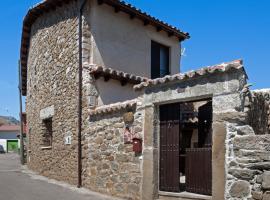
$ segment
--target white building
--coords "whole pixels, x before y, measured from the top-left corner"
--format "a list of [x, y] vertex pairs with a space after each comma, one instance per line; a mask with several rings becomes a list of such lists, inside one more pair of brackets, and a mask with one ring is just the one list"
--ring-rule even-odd
[[2, 145], [5, 151], [8, 152], [18, 152], [18, 150], [20, 147], [20, 143], [18, 137], [20, 133], [20, 127], [16, 125], [2, 125], [4, 126], [0, 126], [0, 145]]

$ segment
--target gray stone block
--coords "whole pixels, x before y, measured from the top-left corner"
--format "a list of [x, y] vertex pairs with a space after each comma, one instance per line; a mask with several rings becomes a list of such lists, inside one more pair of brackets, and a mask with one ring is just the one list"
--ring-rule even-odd
[[233, 197], [240, 198], [244, 198], [249, 196], [251, 191], [250, 190], [250, 186], [249, 182], [245, 181], [237, 181], [233, 183], [230, 189], [230, 195]]
[[238, 126], [237, 129], [237, 134], [240, 135], [255, 135], [255, 133], [252, 127], [248, 125], [244, 125], [246, 126]]
[[262, 188], [266, 190], [269, 190], [270, 188], [270, 171], [265, 171], [262, 176]]

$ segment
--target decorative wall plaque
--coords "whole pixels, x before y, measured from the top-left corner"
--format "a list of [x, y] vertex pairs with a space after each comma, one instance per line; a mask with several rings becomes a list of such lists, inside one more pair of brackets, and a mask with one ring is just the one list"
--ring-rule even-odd
[[64, 139], [65, 145], [70, 145], [72, 140], [72, 136], [71, 132], [67, 132], [65, 135]]

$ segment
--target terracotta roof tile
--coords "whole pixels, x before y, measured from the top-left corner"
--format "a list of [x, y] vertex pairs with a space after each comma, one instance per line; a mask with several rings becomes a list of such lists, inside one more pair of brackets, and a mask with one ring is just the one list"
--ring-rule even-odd
[[177, 81], [181, 80], [185, 80], [193, 78], [200, 76], [204, 76], [210, 74], [221, 72], [221, 73], [226, 72], [232, 69], [238, 70], [239, 69], [244, 69], [242, 64], [242, 60], [237, 60], [233, 61], [216, 65], [212, 66], [204, 67], [200, 69], [196, 70], [194, 70], [181, 74], [182, 73], [172, 75], [168, 75], [162, 78], [150, 79], [146, 81], [136, 85], [134, 87], [135, 90], [139, 90], [143, 88], [157, 85], [169, 82]]
[[134, 100], [130, 100], [122, 102], [115, 103], [98, 107], [97, 108], [93, 110], [89, 110], [88, 114], [89, 113], [91, 115], [99, 115], [103, 114], [110, 113], [125, 109], [130, 108], [132, 108], [136, 106], [137, 105], [137, 101], [136, 99]]
[[[26, 86], [27, 82], [27, 67], [28, 51], [30, 40], [31, 27], [35, 20], [39, 17], [45, 12], [55, 9], [55, 7], [68, 3], [76, 0], [45, 0], [37, 4], [28, 11], [24, 19], [23, 23], [21, 43], [20, 57], [22, 70], [22, 94], [26, 96], [27, 88]], [[169, 36], [174, 36], [178, 37], [180, 41], [190, 38], [189, 34], [180, 30], [179, 29], [164, 22], [138, 9], [130, 4], [125, 3], [124, 1], [116, 0], [99, 0], [99, 2], [104, 3], [111, 6], [119, 9], [119, 10], [137, 18], [143, 21], [144, 24], [151, 24], [159, 29], [167, 32]]]
[[134, 75], [135, 74], [126, 73], [122, 71], [113, 69], [111, 68], [106, 68], [102, 66], [97, 66], [93, 67], [89, 67], [90, 69], [90, 74], [94, 75], [97, 78], [99, 78], [99, 76], [103, 76], [109, 78], [110, 78], [121, 81], [125, 81], [132, 84], [138, 84], [140, 83], [148, 80], [148, 78]]
[[19, 131], [20, 130], [20, 126], [16, 125], [3, 125], [1, 126], [0, 127], [0, 132], [6, 131], [10, 131], [8, 132], [13, 131]]

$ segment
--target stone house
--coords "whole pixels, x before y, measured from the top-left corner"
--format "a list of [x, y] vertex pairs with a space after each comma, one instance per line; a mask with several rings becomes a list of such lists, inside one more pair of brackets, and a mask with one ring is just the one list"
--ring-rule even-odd
[[[29, 10], [24, 20], [21, 47], [21, 61], [22, 91], [26, 98], [26, 108], [28, 128], [28, 167], [42, 175], [102, 193], [126, 199], [215, 199], [268, 199], [269, 155], [269, 91], [250, 92], [247, 86], [247, 77], [242, 61], [238, 60], [208, 67], [186, 73], [179, 73], [181, 42], [189, 38], [189, 35], [123, 2], [116, 0], [46, 0]], [[245, 102], [246, 96], [251, 97]]]

